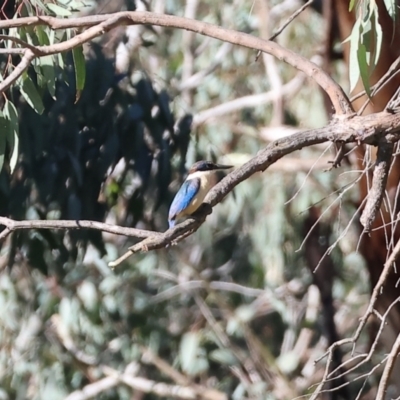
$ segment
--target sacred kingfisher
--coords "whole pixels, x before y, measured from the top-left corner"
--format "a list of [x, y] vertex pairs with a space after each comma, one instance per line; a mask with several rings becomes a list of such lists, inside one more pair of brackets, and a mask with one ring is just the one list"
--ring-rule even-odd
[[232, 166], [218, 164], [208, 161], [197, 161], [190, 169], [187, 177], [177, 193], [170, 207], [168, 220], [169, 222], [169, 228], [174, 227], [177, 219], [193, 214], [200, 206], [210, 189], [215, 185], [216, 181], [215, 172], [221, 170], [232, 168]]

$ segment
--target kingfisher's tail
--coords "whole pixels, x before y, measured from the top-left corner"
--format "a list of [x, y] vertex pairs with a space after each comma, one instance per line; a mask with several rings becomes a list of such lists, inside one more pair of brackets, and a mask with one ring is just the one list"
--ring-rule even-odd
[[176, 224], [176, 221], [174, 220], [169, 220], [169, 229], [173, 228]]

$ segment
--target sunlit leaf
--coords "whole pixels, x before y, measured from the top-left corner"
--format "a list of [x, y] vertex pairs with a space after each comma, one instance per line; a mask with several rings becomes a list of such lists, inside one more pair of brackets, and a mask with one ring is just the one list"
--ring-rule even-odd
[[71, 15], [71, 12], [67, 9], [58, 5], [52, 3], [48, 3], [47, 6], [47, 7], [55, 16], [60, 17], [67, 17]]
[[379, 22], [378, 13], [374, 13], [374, 20], [375, 36], [376, 34], [375, 41], [375, 55], [374, 60], [371, 62], [374, 69], [378, 63], [381, 52], [383, 40], [383, 33], [382, 28]]
[[7, 132], [9, 128], [9, 123], [2, 112], [0, 112], [0, 171], [2, 170], [4, 163], [5, 151], [7, 136]]
[[297, 353], [293, 351], [290, 352], [280, 354], [282, 355], [277, 359], [277, 365], [279, 366], [280, 370], [284, 372], [285, 374], [289, 374], [293, 372], [298, 366], [300, 361]]
[[396, 0], [384, 0], [384, 2], [386, 9], [388, 13], [394, 21], [396, 19], [397, 13], [396, 4]]
[[74, 66], [75, 70], [76, 88], [76, 98], [75, 103], [79, 100], [80, 96], [85, 84], [86, 74], [86, 67], [85, 60], [83, 52], [83, 47], [79, 46], [72, 50], [73, 54]]
[[231, 366], [237, 364], [237, 359], [229, 349], [225, 349], [221, 348], [222, 349], [217, 349], [211, 352], [210, 355], [210, 359], [211, 359], [221, 364], [227, 365]]
[[10, 148], [11, 155], [10, 158], [10, 167], [12, 173], [17, 163], [18, 158], [19, 130], [19, 126], [18, 113], [14, 105], [11, 101], [6, 100], [3, 112], [5, 118], [9, 119], [9, 128], [7, 134], [7, 141]]
[[351, 0], [349, 4], [349, 11], [352, 11], [355, 5], [356, 1], [357, 0]]
[[360, 41], [360, 21], [358, 18], [352, 30], [350, 37], [350, 48], [349, 69], [350, 91], [351, 93], [354, 89], [360, 76], [360, 70], [358, 64], [358, 59], [357, 52]]
[[84, 280], [78, 287], [77, 289], [77, 293], [80, 299], [81, 299], [84, 306], [87, 310], [92, 311], [97, 307], [98, 303], [98, 298], [96, 288], [92, 282], [88, 280]]
[[63, 55], [60, 53], [56, 55], [57, 59], [57, 63], [60, 68], [63, 69], [64, 69], [65, 65]]
[[180, 360], [181, 366], [183, 371], [190, 373], [193, 371], [200, 342], [200, 337], [199, 332], [187, 332], [182, 338], [180, 346]]

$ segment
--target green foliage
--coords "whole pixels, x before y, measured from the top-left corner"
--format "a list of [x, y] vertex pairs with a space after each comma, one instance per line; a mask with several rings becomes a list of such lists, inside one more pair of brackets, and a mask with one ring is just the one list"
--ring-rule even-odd
[[17, 163], [18, 157], [19, 132], [18, 113], [14, 105], [11, 101], [6, 100], [3, 111], [3, 117], [7, 120], [8, 124], [8, 128], [7, 132], [6, 139], [10, 148], [10, 162], [9, 160], [10, 168], [10, 172], [13, 172]]
[[17, 84], [22, 95], [26, 101], [38, 114], [42, 114], [44, 110], [44, 106], [40, 95], [34, 83], [28, 74], [24, 73], [17, 83]]
[[[375, 1], [362, 1], [357, 4], [356, 11], [357, 19], [349, 38], [350, 42], [350, 58], [349, 67], [350, 91], [353, 91], [360, 77], [364, 87], [368, 96], [370, 96], [371, 90], [371, 86], [369, 78], [376, 67], [380, 57], [383, 37], [382, 30], [379, 20], [378, 6]], [[349, 2], [351, 11], [355, 6], [354, 2]]]
[[81, 92], [84, 88], [86, 76], [86, 70], [85, 59], [83, 53], [83, 47], [79, 46], [72, 50], [75, 73], [75, 83], [77, 92], [76, 93], [76, 101], [80, 99]]
[[[35, 59], [33, 63], [35, 74], [25, 73], [18, 79], [16, 86], [25, 100], [38, 114], [42, 114], [45, 108], [42, 100], [43, 96], [47, 91], [55, 100], [57, 80], [65, 74], [64, 68], [65, 64], [62, 54], [43, 56]], [[80, 1], [62, 0], [54, 2], [44, 2], [36, 0], [31, 2], [24, 2], [18, 9], [18, 16], [32, 15], [38, 12], [53, 15], [57, 17], [71, 16], [73, 12], [81, 11], [91, 5], [91, 1]], [[65, 37], [72, 38], [74, 34], [72, 30], [56, 32], [47, 26], [36, 26], [32, 28], [28, 27], [14, 28], [8, 30], [9, 36], [15, 37], [34, 46], [48, 46], [62, 41]], [[12, 99], [6, 99], [3, 110], [4, 118], [12, 122], [9, 128], [13, 131], [8, 135], [11, 151], [11, 170], [14, 169], [18, 155], [18, 146], [12, 145], [18, 141], [18, 130], [15, 122], [18, 114]], [[85, 63], [82, 45], [72, 50], [75, 74], [76, 100], [78, 100], [84, 87], [86, 74]], [[5, 149], [5, 140], [1, 143], [2, 156], [1, 167], [3, 166]], [[16, 43], [12, 41], [5, 41], [5, 48], [15, 47]], [[10, 68], [7, 63], [6, 69], [10, 72]]]
[[384, 3], [387, 11], [390, 16], [393, 20], [396, 20], [398, 12], [398, 6], [396, 6], [396, 0], [384, 0]]

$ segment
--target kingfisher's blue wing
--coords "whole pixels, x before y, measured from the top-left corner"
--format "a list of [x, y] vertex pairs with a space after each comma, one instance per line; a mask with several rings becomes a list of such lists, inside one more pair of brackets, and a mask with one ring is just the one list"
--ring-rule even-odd
[[169, 223], [171, 229], [175, 224], [175, 218], [185, 210], [190, 204], [198, 192], [200, 188], [200, 179], [191, 179], [183, 183], [175, 197], [170, 207], [169, 214]]

